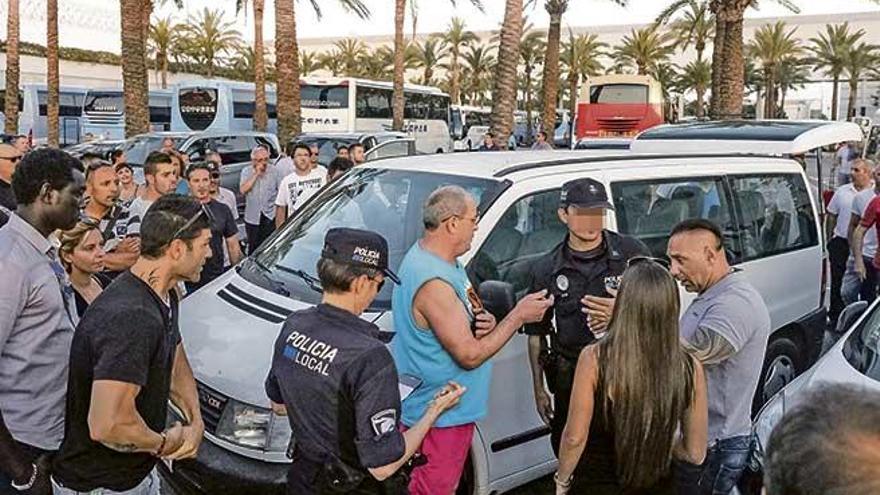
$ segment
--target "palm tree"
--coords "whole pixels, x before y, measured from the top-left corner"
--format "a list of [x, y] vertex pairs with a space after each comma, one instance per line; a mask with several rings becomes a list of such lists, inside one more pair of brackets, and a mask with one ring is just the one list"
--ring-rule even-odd
[[[785, 106], [788, 91], [798, 89], [803, 89], [805, 85], [810, 80], [809, 62], [800, 57], [788, 57], [779, 64], [777, 76], [777, 84], [779, 88], [779, 97], [778, 108], [781, 114]], [[784, 118], [783, 114], [778, 117]]]
[[152, 2], [148, 0], [120, 0], [121, 40], [121, 52], [125, 113], [125, 133], [127, 137], [149, 131], [148, 92], [148, 76], [146, 58], [146, 45], [149, 29], [149, 16], [152, 10]]
[[58, 0], [47, 0], [47, 125], [47, 137], [48, 145], [57, 148], [59, 144], [59, 83], [58, 36]]
[[516, 103], [516, 95], [517, 85], [516, 80], [519, 57], [519, 47], [522, 36], [523, 26], [523, 0], [505, 0], [505, 12], [500, 35], [500, 40], [492, 97], [491, 129], [501, 144], [506, 142], [513, 128], [513, 114]]
[[[265, 87], [266, 78], [265, 59], [265, 53], [263, 35], [263, 22], [265, 7], [265, 0], [252, 0], [254, 16], [254, 46], [252, 52], [254, 56], [253, 73], [253, 77], [255, 84], [255, 106], [253, 120], [255, 130], [264, 132], [267, 128], [268, 124], [268, 120], [267, 105]], [[236, 14], [246, 7], [247, 0], [236, 0]]]
[[351, 77], [356, 77], [359, 71], [359, 62], [362, 56], [368, 52], [366, 45], [361, 41], [350, 37], [345, 39], [336, 41], [334, 44], [336, 56], [340, 58], [341, 68], [344, 75]]
[[463, 73], [465, 84], [464, 82], [463, 92], [468, 103], [475, 105], [484, 106], [486, 99], [486, 95], [492, 88], [494, 72], [496, 64], [496, 60], [494, 56], [491, 52], [491, 48], [485, 45], [472, 45], [468, 49], [462, 56], [464, 63]]
[[847, 112], [847, 116], [851, 117], [855, 116], [855, 107], [858, 88], [858, 84], [864, 72], [874, 67], [880, 61], [880, 57], [877, 52], [878, 46], [862, 42], [857, 45], [852, 46], [844, 64], [844, 70], [849, 80], [849, 95]]
[[18, 134], [18, 128], [20, 67], [19, 45], [20, 37], [20, 25], [19, 0], [8, 0], [7, 38], [6, 51], [6, 77], [4, 111], [5, 118], [4, 133], [9, 134]]
[[833, 83], [832, 90], [832, 99], [831, 120], [838, 120], [839, 88], [840, 79], [844, 69], [846, 58], [852, 48], [866, 33], [861, 29], [853, 33], [849, 29], [848, 23], [834, 25], [826, 25], [825, 32], [808, 40], [813, 44], [808, 48], [812, 53], [811, 61], [815, 69], [824, 71], [824, 74], [832, 78]]
[[624, 36], [621, 45], [616, 46], [612, 55], [616, 61], [618, 67], [628, 67], [636, 69], [637, 74], [650, 74], [661, 64], [668, 60], [674, 51], [673, 36], [669, 32], [661, 33], [655, 24], [641, 29], [632, 29], [629, 35]]
[[756, 31], [753, 41], [747, 47], [750, 57], [759, 61], [763, 70], [764, 84], [766, 90], [764, 115], [772, 119], [778, 114], [776, 106], [778, 97], [777, 90], [777, 84], [780, 64], [787, 59], [799, 56], [802, 52], [799, 41], [795, 37], [796, 27], [786, 33], [786, 25], [782, 20], [772, 25], [764, 25]]
[[577, 109], [577, 91], [580, 81], [584, 81], [603, 72], [603, 66], [599, 58], [605, 55], [605, 50], [609, 47], [606, 43], [599, 41], [597, 34], [583, 34], [576, 36], [569, 30], [569, 40], [562, 52], [561, 61], [566, 71], [566, 78], [569, 96], [569, 115], [573, 117]]
[[[300, 74], [294, 0], [275, 0], [275, 9], [276, 37], [275, 42], [277, 85], [277, 109], [278, 137], [284, 144], [301, 132], [301, 111], [299, 78]], [[362, 19], [368, 19], [371, 12], [361, 0], [337, 0], [342, 7]], [[310, 0], [311, 5], [320, 20], [321, 12], [318, 0]]]
[[449, 69], [450, 77], [450, 90], [451, 102], [456, 105], [461, 103], [460, 90], [460, 82], [461, 70], [459, 62], [462, 50], [473, 43], [478, 42], [477, 36], [472, 32], [465, 29], [465, 21], [457, 17], [453, 17], [446, 32], [442, 34], [441, 38], [444, 46], [448, 52], [450, 57]]
[[[675, 47], [683, 51], [692, 46], [696, 53], [698, 62], [703, 60], [703, 54], [708, 44], [714, 36], [715, 20], [707, 0], [676, 0], [662, 12], [658, 16], [654, 23], [660, 26], [668, 24], [676, 39]], [[681, 16], [676, 18], [680, 12]]]
[[416, 67], [423, 70], [423, 75], [418, 84], [429, 85], [433, 85], [433, 80], [434, 70], [443, 64], [444, 59], [449, 55], [450, 51], [439, 37], [431, 37], [423, 43], [416, 43], [413, 47], [411, 51], [414, 57]]
[[179, 25], [175, 23], [170, 16], [165, 18], [159, 19], [151, 24], [149, 28], [149, 36], [147, 42], [148, 54], [155, 56], [155, 67], [160, 73], [161, 88], [167, 88], [167, 78], [169, 58], [171, 51], [177, 44], [180, 32]]
[[334, 77], [340, 75], [343, 71], [341, 58], [336, 50], [318, 54], [317, 58], [319, 66], [330, 72]]
[[534, 133], [534, 122], [532, 118], [533, 104], [533, 92], [536, 88], [533, 79], [534, 72], [538, 66], [542, 64], [544, 52], [546, 51], [546, 39], [544, 33], [532, 30], [532, 26], [528, 25], [524, 30], [523, 37], [519, 47], [520, 53], [520, 62], [523, 68], [523, 77], [524, 109], [526, 113], [526, 120], [527, 130], [526, 143], [531, 145], [531, 140]]
[[205, 8], [197, 15], [191, 15], [181, 29], [185, 40], [186, 49], [191, 57], [198, 63], [206, 66], [207, 77], [213, 77], [215, 68], [221, 57], [229, 55], [241, 44], [241, 35], [237, 30], [232, 29], [233, 23], [224, 21], [222, 11]]
[[300, 53], [300, 71], [302, 76], [309, 76], [313, 72], [320, 68], [321, 65], [315, 52], [308, 52], [303, 49]]
[[387, 46], [382, 46], [374, 50], [364, 53], [359, 61], [360, 71], [359, 75], [372, 80], [377, 80], [381, 81], [393, 78], [393, 50]]
[[705, 115], [705, 95], [711, 84], [711, 66], [707, 61], [698, 59], [690, 62], [683, 69], [678, 82], [678, 86], [682, 94], [692, 90], [696, 93], [695, 113], [697, 118], [703, 118]]
[[654, 64], [649, 73], [660, 85], [665, 105], [664, 111], [667, 121], [674, 121], [675, 100], [672, 97], [673, 93], [678, 91], [677, 83], [680, 78], [678, 65], [664, 61]]

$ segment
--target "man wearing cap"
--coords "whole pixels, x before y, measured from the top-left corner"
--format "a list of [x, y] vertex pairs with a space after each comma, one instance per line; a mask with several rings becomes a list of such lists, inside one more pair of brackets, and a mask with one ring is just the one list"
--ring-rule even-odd
[[[529, 337], [529, 359], [532, 371], [534, 394], [538, 412], [542, 419], [552, 427], [551, 444], [558, 456], [560, 439], [566, 422], [575, 369], [580, 351], [603, 335], [611, 316], [616, 288], [629, 260], [636, 256], [649, 255], [649, 249], [638, 240], [604, 229], [605, 211], [613, 208], [608, 199], [604, 185], [596, 180], [586, 178], [569, 181], [562, 186], [558, 216], [568, 229], [568, 233], [561, 243], [534, 263], [529, 292], [547, 290], [554, 298], [554, 304], [541, 321], [524, 327]], [[553, 401], [544, 386], [545, 376]]]
[[465, 389], [452, 381], [439, 390], [419, 422], [404, 433], [398, 430], [401, 405], [398, 376], [391, 356], [380, 337], [378, 326], [358, 317], [369, 307], [387, 279], [399, 284], [397, 276], [389, 269], [387, 244], [383, 237], [372, 232], [354, 229], [334, 228], [327, 232], [317, 272], [323, 291], [322, 302], [316, 307], [292, 313], [287, 319], [275, 343], [271, 367], [264, 387], [276, 414], [288, 415], [295, 443], [289, 450], [292, 462], [288, 477], [288, 494], [306, 495], [332, 492], [366, 494], [406, 494], [406, 479], [398, 472], [413, 456], [429, 429], [443, 412], [457, 404]]

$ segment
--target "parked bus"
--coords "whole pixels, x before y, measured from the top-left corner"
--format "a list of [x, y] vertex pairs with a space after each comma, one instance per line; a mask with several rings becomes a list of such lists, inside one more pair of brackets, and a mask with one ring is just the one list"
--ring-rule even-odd
[[453, 149], [456, 151], [469, 151], [478, 149], [482, 143], [484, 134], [491, 125], [491, 108], [460, 105], [454, 105], [450, 107], [451, 117], [451, 130], [453, 138]]
[[[112, 140], [118, 140], [125, 139], [124, 95], [122, 89], [96, 89], [87, 91], [83, 107], [82, 132], [84, 136], [92, 136]], [[172, 90], [151, 90], [149, 97], [150, 131], [170, 131]]]
[[664, 122], [663, 100], [661, 87], [659, 83], [648, 75], [629, 75], [619, 74], [591, 78], [581, 89], [577, 110], [576, 133], [577, 140], [588, 138], [615, 137], [633, 137], [640, 132]]
[[[367, 132], [390, 131], [392, 126], [392, 83], [350, 78], [305, 78], [301, 83], [302, 132], [325, 132], [329, 131], [352, 132]], [[450, 152], [453, 148], [449, 125], [450, 119], [449, 96], [436, 88], [408, 84], [404, 86], [405, 107], [404, 116], [405, 120], [404, 131], [415, 139], [417, 151], [421, 153], [435, 153]]]
[[[34, 145], [46, 143], [48, 137], [47, 106], [48, 91], [46, 84], [26, 84], [20, 89], [18, 133], [29, 136]], [[83, 137], [81, 125], [84, 98], [87, 90], [83, 88], [62, 86], [59, 90], [59, 145], [66, 146], [79, 143]], [[5, 98], [5, 91], [0, 91], [0, 99]], [[5, 123], [5, 114], [2, 119]]]
[[[215, 80], [200, 80], [177, 84], [172, 93], [171, 112], [171, 131], [212, 131], [225, 132], [238, 130], [245, 131], [253, 130], [253, 119], [255, 108], [255, 85], [251, 83]], [[266, 90], [268, 121], [268, 132], [277, 133], [276, 106], [276, 95], [274, 87], [267, 85]]]

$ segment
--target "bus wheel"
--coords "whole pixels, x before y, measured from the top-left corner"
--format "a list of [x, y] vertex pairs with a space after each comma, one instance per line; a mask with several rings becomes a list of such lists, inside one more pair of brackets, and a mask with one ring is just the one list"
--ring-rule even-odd
[[466, 461], [458, 487], [455, 495], [474, 495], [476, 491], [475, 475], [471, 456], [469, 455]]
[[440, 149], [437, 149], [436, 152], [437, 154], [441, 154], [445, 152], [444, 151], [441, 147]]

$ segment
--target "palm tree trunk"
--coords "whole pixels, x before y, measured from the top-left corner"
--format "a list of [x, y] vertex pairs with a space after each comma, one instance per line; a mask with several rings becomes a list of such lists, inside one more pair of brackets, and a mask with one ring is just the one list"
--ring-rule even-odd
[[550, 15], [550, 19], [543, 72], [543, 98], [542, 129], [547, 133], [548, 139], [552, 141], [556, 120], [556, 108], [559, 80], [559, 67], [562, 12], [555, 12]]
[[570, 72], [568, 80], [569, 88], [569, 116], [571, 125], [570, 126], [570, 139], [574, 141], [576, 129], [574, 127], [577, 109], [577, 94], [578, 80], [579, 78], [577, 73], [570, 69]]
[[519, 51], [523, 26], [523, 0], [505, 0], [505, 13], [500, 35], [500, 40], [495, 78], [492, 96], [491, 128], [499, 143], [506, 143], [513, 127], [513, 113], [516, 102], [517, 72], [519, 57]]
[[254, 43], [254, 70], [255, 92], [254, 129], [258, 131], [265, 132], [268, 126], [268, 121], [267, 106], [265, 84], [265, 66], [264, 61], [263, 28], [264, 0], [253, 0], [255, 34]]
[[275, 0], [276, 29], [276, 62], [277, 84], [277, 112], [278, 136], [282, 143], [286, 143], [301, 132], [301, 109], [299, 75], [299, 54], [297, 40], [294, 0]]
[[838, 73], [833, 76], [832, 96], [831, 119], [832, 121], [836, 121], [838, 117], [839, 95], [839, 82], [840, 77]]
[[163, 51], [156, 54], [159, 59], [159, 63], [161, 70], [161, 88], [166, 90], [167, 86], [168, 60], [168, 56], [167, 52]]
[[58, 5], [57, 0], [47, 0], [47, 86], [47, 140], [50, 147], [59, 147], [59, 85], [58, 34]]
[[525, 78], [525, 97], [524, 108], [526, 115], [526, 135], [524, 140], [525, 144], [531, 146], [534, 133], [533, 113], [532, 76], [532, 66], [527, 66], [524, 76]]
[[850, 88], [848, 100], [847, 119], [855, 116], [855, 111], [856, 99], [858, 88], [858, 78], [851, 78], [849, 84], [849, 88]]
[[18, 116], [20, 110], [18, 106], [19, 96], [20, 68], [19, 43], [20, 37], [20, 29], [19, 0], [8, 0], [7, 38], [6, 55], [6, 77], [4, 111], [5, 118], [4, 133], [9, 134], [18, 134]]
[[743, 28], [743, 13], [752, 0], [728, 0], [727, 7], [721, 10], [721, 15], [726, 21], [723, 54], [719, 79], [719, 91], [717, 117], [723, 119], [739, 119], [742, 114], [742, 102], [744, 89]]
[[149, 15], [143, 12], [150, 2], [143, 0], [121, 0], [121, 43], [123, 86], [125, 112], [125, 136], [129, 137], [149, 131], [149, 121], [147, 99], [148, 78], [146, 58], [146, 42], [144, 23]]
[[405, 18], [406, 0], [395, 0], [395, 24], [394, 47], [394, 64], [393, 87], [392, 110], [392, 129], [396, 131], [402, 131], [404, 126], [404, 50], [403, 27]]
[[452, 47], [451, 56], [451, 92], [452, 104], [457, 105], [461, 105], [460, 76], [460, 68], [458, 62], [458, 47]]
[[764, 118], [768, 119], [773, 118], [774, 87], [773, 82], [772, 69], [768, 67], [765, 67], [764, 72], [764, 79], [766, 87], [766, 95], [764, 103]]
[[727, 28], [727, 23], [719, 13], [721, 9], [719, 2], [721, 0], [713, 0], [711, 7], [716, 19], [716, 29], [713, 47], [712, 76], [712, 81], [709, 112], [712, 119], [717, 118], [721, 93], [721, 78], [722, 66], [724, 59], [724, 53]]

